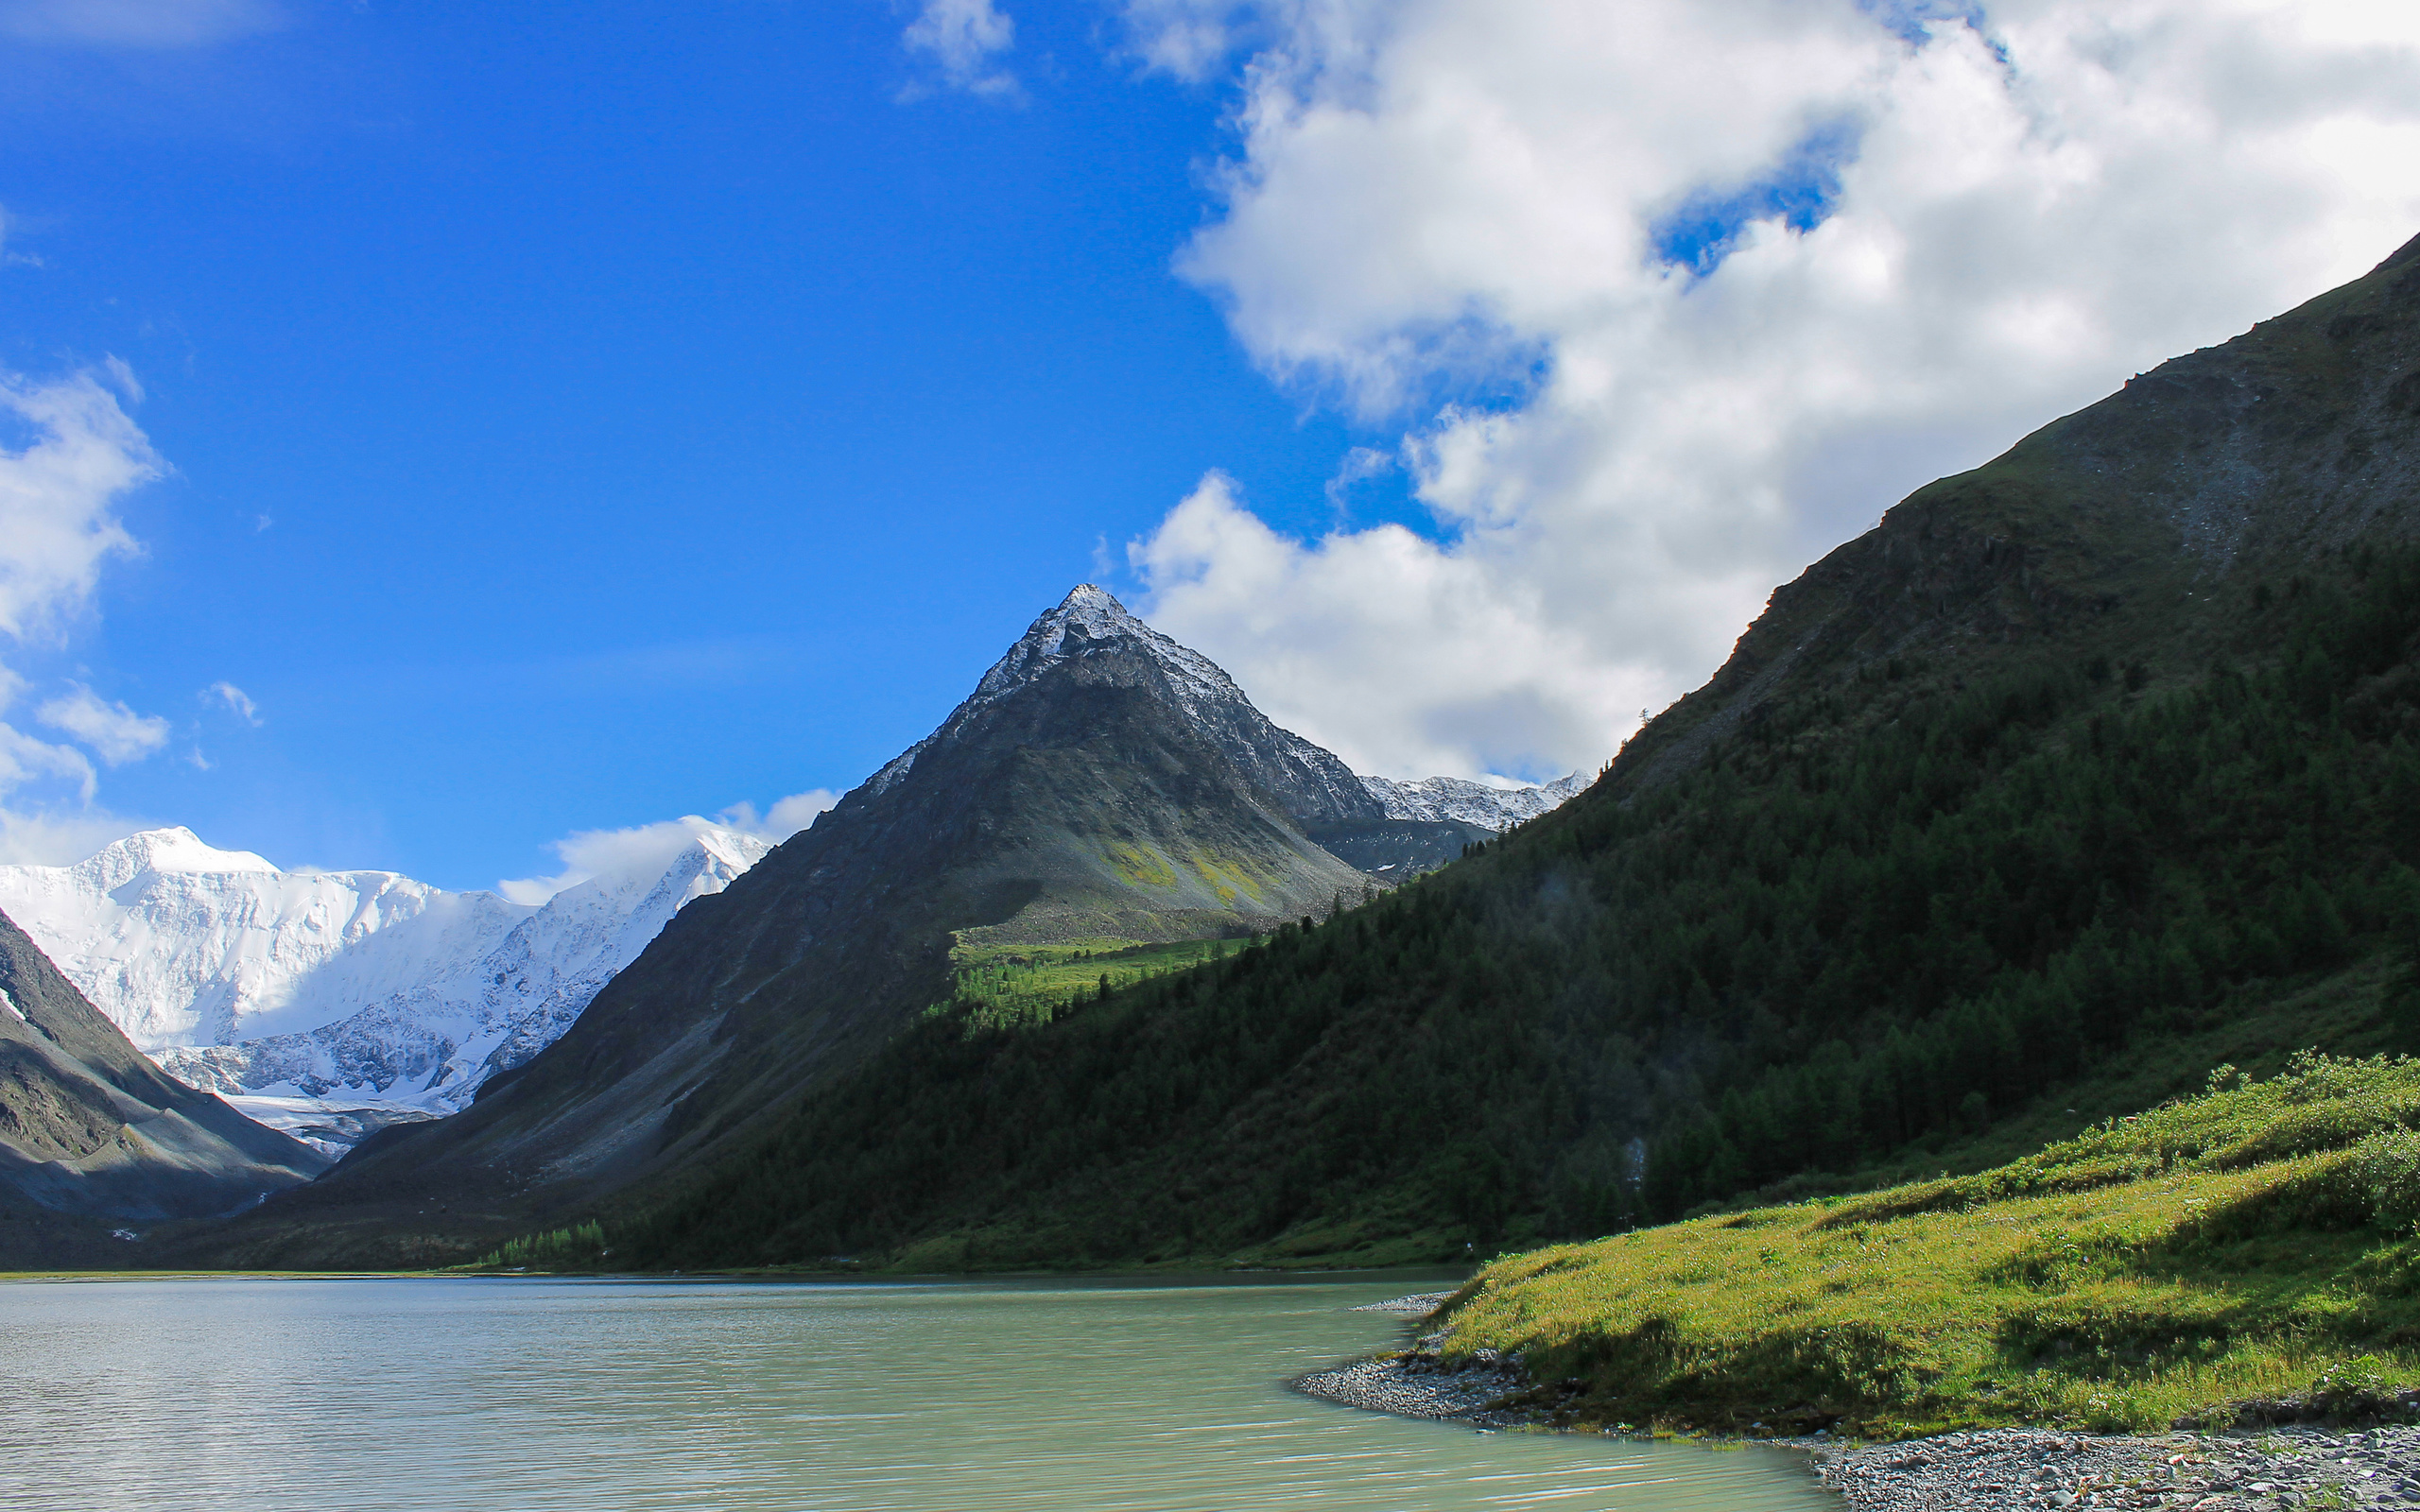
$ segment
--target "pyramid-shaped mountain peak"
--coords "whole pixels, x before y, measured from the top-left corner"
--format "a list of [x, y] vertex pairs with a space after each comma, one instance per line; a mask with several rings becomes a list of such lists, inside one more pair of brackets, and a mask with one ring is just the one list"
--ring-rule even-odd
[[1054, 608], [1041, 615], [979, 682], [973, 696], [951, 720], [974, 707], [1006, 696], [1064, 662], [1108, 651], [1138, 652], [1172, 681], [1174, 693], [1188, 705], [1248, 701], [1223, 671], [1206, 658], [1154, 629], [1133, 615], [1114, 595], [1095, 585], [1080, 584]]
[[1322, 822], [1376, 820], [1385, 811], [1337, 756], [1270, 721], [1215, 662], [1143, 623], [1106, 591], [1089, 583], [1077, 585], [1057, 606], [1040, 615], [937, 730], [875, 774], [858, 793], [875, 797], [906, 779], [928, 753], [971, 740], [992, 738], [1002, 706], [1037, 699], [1064, 699], [1076, 686], [1118, 686], [1159, 709], [1165, 720], [1189, 730], [1232, 764], [1247, 785], [1273, 798], [1291, 819]]

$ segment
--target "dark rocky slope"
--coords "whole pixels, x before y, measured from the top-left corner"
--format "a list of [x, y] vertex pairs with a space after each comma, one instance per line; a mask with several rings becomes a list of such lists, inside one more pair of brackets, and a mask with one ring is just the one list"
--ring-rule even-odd
[[0, 915], [0, 1268], [128, 1262], [141, 1247], [108, 1236], [112, 1228], [139, 1234], [163, 1221], [227, 1212], [313, 1178], [330, 1163], [314, 1148], [247, 1119], [216, 1097], [165, 1076], [71, 985], [14, 922]]

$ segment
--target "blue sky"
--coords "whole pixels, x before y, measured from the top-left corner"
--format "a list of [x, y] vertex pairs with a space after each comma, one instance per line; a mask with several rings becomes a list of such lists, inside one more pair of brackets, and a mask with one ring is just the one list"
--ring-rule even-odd
[[[1031, 616], [1089, 577], [1228, 666], [1265, 709], [1370, 771], [1546, 778], [1607, 758], [1639, 717], [1703, 679], [1772, 587], [1932, 475], [1971, 465], [2169, 354], [2217, 339], [2362, 269], [2420, 227], [2420, 25], [2407, 6], [2224, 0], [1878, 5], [1853, 0], [742, 0], [475, 7], [371, 0], [0, 0], [0, 473], [1, 859], [68, 859], [139, 823], [176, 823], [288, 866], [384, 867], [458, 888], [558, 870], [561, 838], [852, 784], [933, 726]], [[91, 421], [89, 468], [43, 471], [43, 402]], [[10, 477], [82, 521], [83, 535], [46, 558]]]
[[[934, 87], [883, 6], [748, 4], [289, 9], [285, 27], [197, 48], [17, 45], [0, 114], [0, 191], [19, 264], [0, 271], [0, 361], [32, 376], [119, 357], [145, 391], [129, 408], [174, 475], [127, 496], [120, 513], [143, 552], [107, 566], [96, 611], [66, 641], [16, 661], [176, 725], [165, 750], [105, 773], [106, 805], [294, 864], [386, 867], [455, 886], [534, 869], [552, 836], [852, 783], [930, 728], [1031, 616], [1096, 570], [1096, 546], [1140, 533], [1215, 460], [1273, 510], [1319, 524], [1349, 431], [1266, 382], [1168, 259], [1204, 213], [1197, 169], [1219, 143], [1216, 89], [1145, 79], [1097, 45], [1098, 13], [1038, 14], [1026, 24], [1038, 77], [1014, 103]], [[258, 726], [197, 695], [223, 680], [255, 700]]]

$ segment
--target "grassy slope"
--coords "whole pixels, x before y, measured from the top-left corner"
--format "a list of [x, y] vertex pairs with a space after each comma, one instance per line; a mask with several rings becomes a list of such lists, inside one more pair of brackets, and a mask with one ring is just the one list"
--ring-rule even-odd
[[1449, 1358], [1483, 1348], [1518, 1350], [1578, 1420], [1795, 1430], [1820, 1421], [1887, 1435], [1956, 1425], [2049, 1419], [2105, 1431], [2159, 1428], [2248, 1400], [2360, 1386], [2373, 1392], [2420, 1372], [2420, 1061], [2304, 1057], [2267, 1081], [2219, 1074], [2209, 1092], [2101, 1125], [2007, 1166], [1849, 1197], [1755, 1209], [1499, 1260], [1450, 1303]]
[[1103, 936], [1036, 945], [970, 944], [962, 935], [950, 955], [955, 974], [952, 999], [933, 1005], [929, 1014], [962, 1013], [972, 1022], [989, 1027], [1048, 1022], [1084, 994], [1097, 994], [1104, 982], [1113, 992], [1225, 955], [1237, 947], [1221, 938], [1158, 943]]

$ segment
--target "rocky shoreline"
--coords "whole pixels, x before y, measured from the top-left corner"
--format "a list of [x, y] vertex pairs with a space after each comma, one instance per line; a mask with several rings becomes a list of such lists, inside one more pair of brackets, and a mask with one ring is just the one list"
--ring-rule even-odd
[[[2021, 1427], [1965, 1432], [1898, 1443], [1858, 1444], [1818, 1435], [1758, 1441], [1811, 1452], [1820, 1479], [1852, 1506], [1871, 1512], [2066, 1512], [2070, 1509], [2191, 1508], [2191, 1512], [2316, 1512], [2329, 1508], [2420, 1506], [2420, 1425], [2340, 1428], [2306, 1425], [2142, 1437], [2081, 1435]], [[1461, 1421], [1488, 1429], [1548, 1426], [1547, 1408], [1510, 1401], [1533, 1387], [1517, 1360], [1486, 1354], [1474, 1362], [1448, 1366], [1434, 1351], [1438, 1337], [1430, 1334], [1403, 1352], [1311, 1372], [1290, 1383], [1308, 1396], [1393, 1415]], [[1362, 1309], [1418, 1320], [1428, 1316], [1448, 1293], [1400, 1297]], [[2409, 1413], [2415, 1402], [2392, 1404]]]
[[2420, 1427], [2395, 1426], [2340, 1432], [2308, 1427], [2220, 1434], [2177, 1434], [2157, 1438], [2066, 1435], [2032, 1429], [1997, 1429], [1900, 1443], [1817, 1449], [1818, 1473], [1853, 1506], [1882, 1512], [1945, 1512], [1949, 1509], [2191, 1508], [2198, 1512], [2243, 1512], [2420, 1504]]

